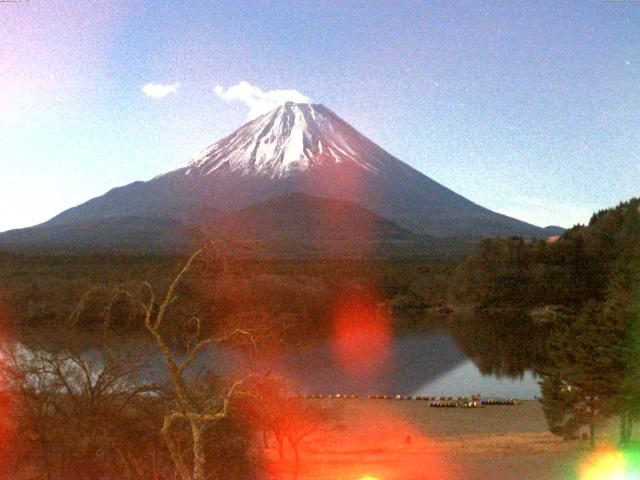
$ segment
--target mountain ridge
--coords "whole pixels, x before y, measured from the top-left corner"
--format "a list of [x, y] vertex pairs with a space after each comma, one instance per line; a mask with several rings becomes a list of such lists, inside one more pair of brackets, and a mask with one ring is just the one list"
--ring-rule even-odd
[[[318, 104], [288, 102], [242, 126], [213, 144], [182, 166], [146, 181], [139, 181], [112, 189], [104, 194], [62, 212], [43, 224], [30, 228], [34, 231], [53, 226], [94, 223], [110, 218], [127, 217], [175, 219], [188, 226], [210, 225], [216, 218], [230, 215], [259, 202], [297, 192], [313, 197], [350, 202], [402, 228], [417, 234], [444, 238], [457, 237], [472, 239], [517, 235], [529, 238], [545, 238], [549, 235], [543, 228], [488, 210], [433, 180], [381, 148], [325, 106]], [[0, 246], [7, 239], [16, 235], [0, 234]], [[29, 230], [22, 229], [21, 236], [27, 235]]]
[[274, 238], [292, 238], [317, 242], [333, 242], [344, 241], [354, 243], [370, 243], [383, 240], [406, 240], [414, 236], [411, 232], [356, 204], [346, 201], [312, 196], [299, 192], [293, 192], [256, 203], [215, 220], [211, 228], [217, 234], [224, 234], [236, 239], [259, 240], [265, 241]]

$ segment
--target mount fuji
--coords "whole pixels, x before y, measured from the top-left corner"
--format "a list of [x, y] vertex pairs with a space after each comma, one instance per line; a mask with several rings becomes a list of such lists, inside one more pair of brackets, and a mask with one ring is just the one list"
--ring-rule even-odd
[[[516, 235], [545, 238], [548, 234], [544, 229], [483, 208], [431, 179], [385, 151], [323, 105], [287, 103], [251, 121], [207, 148], [181, 167], [153, 178], [113, 189], [105, 194], [63, 212], [41, 225], [0, 234], [0, 247], [10, 248], [18, 244], [37, 244], [39, 239], [46, 238], [46, 245], [68, 244], [77, 228], [90, 229], [94, 226], [136, 224], [143, 218], [158, 231], [169, 221], [171, 237], [187, 238], [190, 229], [222, 225], [221, 221], [233, 223], [234, 214], [253, 206], [253, 218], [259, 218], [261, 208], [268, 217], [270, 206], [288, 203], [286, 212], [295, 212], [297, 204], [310, 212], [322, 210], [309, 207], [310, 202], [332, 200], [341, 202], [343, 220], [351, 218], [345, 211], [352, 207], [355, 221], [366, 211], [367, 218], [380, 217], [369, 224], [384, 225], [384, 232], [393, 231], [396, 239], [400, 232], [437, 237], [485, 238], [500, 235]], [[296, 214], [277, 221], [278, 226], [291, 217], [290, 229], [295, 236]], [[138, 233], [140, 227], [128, 229]], [[280, 201], [268, 202], [280, 196]]]

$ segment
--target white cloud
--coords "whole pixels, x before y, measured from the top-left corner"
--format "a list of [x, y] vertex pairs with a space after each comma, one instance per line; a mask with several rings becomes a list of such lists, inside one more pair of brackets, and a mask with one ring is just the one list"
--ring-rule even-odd
[[226, 102], [238, 101], [245, 104], [249, 109], [248, 118], [252, 119], [269, 111], [288, 101], [300, 103], [308, 103], [312, 100], [296, 90], [276, 90], [264, 91], [260, 88], [252, 85], [245, 81], [238, 82], [238, 84], [231, 86], [225, 90], [221, 85], [216, 85], [214, 89], [215, 94]]
[[168, 84], [148, 83], [142, 87], [141, 91], [147, 95], [147, 96], [155, 98], [162, 98], [166, 96], [171, 93], [175, 92], [180, 85], [177, 81], [176, 83], [172, 84]]

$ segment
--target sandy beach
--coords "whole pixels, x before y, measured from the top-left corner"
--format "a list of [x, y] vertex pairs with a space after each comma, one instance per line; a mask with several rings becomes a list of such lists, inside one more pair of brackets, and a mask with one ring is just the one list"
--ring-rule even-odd
[[[588, 451], [588, 443], [581, 441], [565, 441], [548, 433], [540, 404], [536, 401], [524, 401], [515, 406], [490, 406], [475, 409], [455, 408], [432, 408], [427, 401], [402, 400], [311, 400], [319, 405], [333, 409], [336, 422], [326, 431], [321, 432], [305, 443], [301, 450], [301, 478], [312, 480], [425, 480], [498, 479], [547, 480], [577, 478], [576, 469]], [[273, 446], [268, 450], [273, 478], [291, 478], [292, 453], [287, 450], [285, 461], [279, 461]], [[601, 440], [606, 444], [606, 431]]]

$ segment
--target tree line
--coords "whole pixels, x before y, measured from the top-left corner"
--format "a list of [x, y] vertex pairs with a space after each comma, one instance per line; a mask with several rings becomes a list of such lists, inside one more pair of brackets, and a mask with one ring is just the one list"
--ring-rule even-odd
[[[595, 443], [597, 426], [606, 418], [616, 415], [620, 417], [620, 440], [627, 443], [632, 437], [633, 424], [640, 413], [640, 333], [638, 325], [640, 302], [640, 200], [633, 199], [594, 214], [587, 225], [575, 226], [556, 239], [526, 242], [520, 238], [501, 238], [482, 242], [478, 250], [459, 266], [452, 278], [450, 296], [456, 300], [474, 303], [485, 328], [499, 336], [509, 336], [512, 331], [535, 331], [535, 335], [517, 335], [514, 341], [529, 358], [530, 364], [540, 376], [543, 409], [551, 432], [567, 438], [574, 438], [586, 427], [591, 441]], [[510, 322], [504, 322], [505, 315], [509, 316]]]

